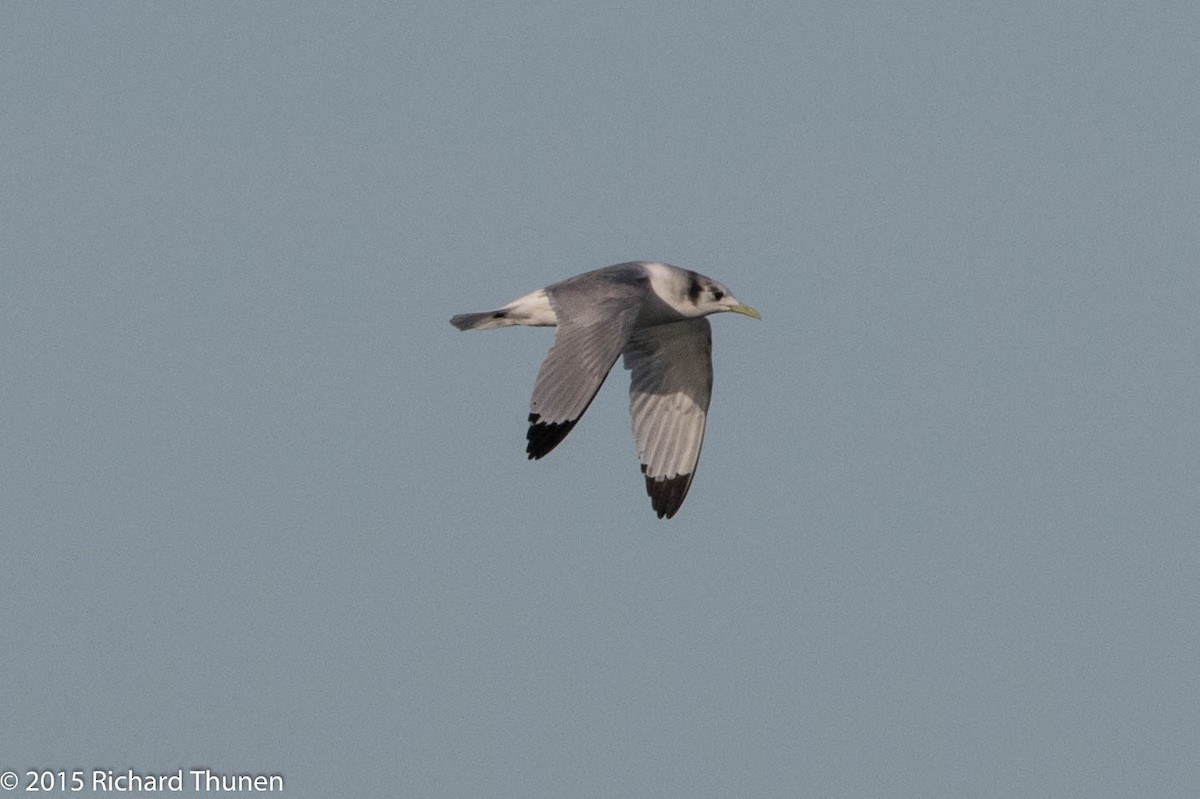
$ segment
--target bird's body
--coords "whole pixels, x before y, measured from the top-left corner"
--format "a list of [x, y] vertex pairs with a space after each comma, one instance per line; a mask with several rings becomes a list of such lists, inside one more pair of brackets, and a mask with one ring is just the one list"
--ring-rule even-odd
[[702, 444], [712, 384], [711, 329], [704, 316], [728, 310], [758, 318], [758, 312], [738, 302], [723, 285], [698, 273], [657, 262], [629, 262], [591, 271], [534, 291], [494, 311], [456, 315], [450, 322], [461, 330], [482, 330], [514, 325], [557, 327], [555, 341], [538, 374], [530, 406], [527, 452], [530, 459], [542, 458], [563, 440], [585, 411], [617, 359], [623, 353], [625, 368], [632, 372], [630, 395], [634, 437], [652, 505], [659, 517], [672, 517], [681, 505], [690, 486]]

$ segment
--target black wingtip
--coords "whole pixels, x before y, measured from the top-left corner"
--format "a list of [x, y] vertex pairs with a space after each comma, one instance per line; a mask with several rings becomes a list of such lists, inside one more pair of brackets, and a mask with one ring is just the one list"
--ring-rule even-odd
[[[671, 519], [678, 511], [687, 495], [693, 474], [687, 474], [666, 478], [656, 478], [646, 477], [646, 486], [648, 495], [651, 499], [653, 508], [659, 518]], [[645, 465], [641, 469], [645, 474]]]
[[554, 449], [568, 434], [576, 424], [577, 420], [555, 423], [540, 422], [540, 415], [531, 413], [528, 418], [530, 425], [527, 435], [527, 447], [526, 451], [529, 459], [538, 459], [544, 456]]

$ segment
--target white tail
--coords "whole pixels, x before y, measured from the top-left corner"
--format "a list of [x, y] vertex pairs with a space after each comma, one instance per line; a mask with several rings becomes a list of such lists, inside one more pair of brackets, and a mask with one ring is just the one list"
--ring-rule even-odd
[[494, 311], [460, 314], [451, 318], [451, 324], [461, 330], [484, 330], [516, 325], [535, 326], [553, 326], [557, 324], [556, 315], [544, 290], [540, 289]]

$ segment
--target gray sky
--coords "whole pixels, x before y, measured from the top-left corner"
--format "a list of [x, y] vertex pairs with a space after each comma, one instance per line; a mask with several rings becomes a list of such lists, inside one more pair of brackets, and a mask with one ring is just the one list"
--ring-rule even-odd
[[[116, 769], [283, 773], [288, 796], [1194, 796], [1199, 794], [1200, 356], [1200, 65], [1192, 3], [434, 3], [391, 5], [15, 3], [0, 6], [0, 446], [0, 520], [5, 544], [0, 596], [0, 769]], [[629, 434], [626, 373], [618, 369], [571, 437], [543, 462], [523, 455], [528, 396], [551, 331], [455, 332], [450, 314], [486, 309], [583, 270], [640, 257], [685, 265], [722, 281], [765, 318], [714, 317], [716, 383], [704, 456], [686, 505], [670, 523], [653, 516]]]

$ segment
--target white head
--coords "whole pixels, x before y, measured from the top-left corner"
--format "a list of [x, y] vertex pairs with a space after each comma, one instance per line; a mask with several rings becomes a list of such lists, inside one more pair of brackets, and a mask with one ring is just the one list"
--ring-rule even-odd
[[661, 263], [644, 263], [645, 268], [649, 271], [652, 286], [659, 297], [676, 311], [686, 317], [697, 317], [722, 312], [734, 312], [758, 319], [762, 319], [756, 310], [739, 302], [724, 284], [693, 271]]

